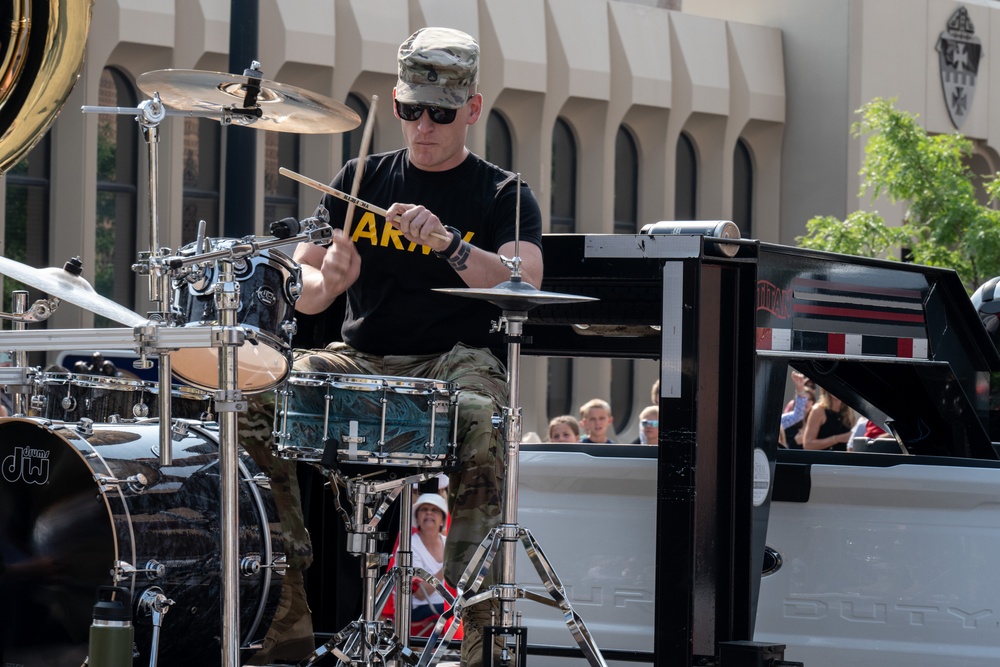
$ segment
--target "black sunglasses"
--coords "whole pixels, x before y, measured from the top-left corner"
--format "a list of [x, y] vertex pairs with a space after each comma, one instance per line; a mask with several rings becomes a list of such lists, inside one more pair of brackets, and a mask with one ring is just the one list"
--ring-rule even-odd
[[450, 124], [455, 120], [458, 110], [434, 106], [430, 106], [402, 103], [397, 100], [394, 100], [396, 111], [400, 118], [407, 121], [415, 121], [419, 119], [424, 111], [427, 110], [429, 116], [434, 123], [442, 125]]

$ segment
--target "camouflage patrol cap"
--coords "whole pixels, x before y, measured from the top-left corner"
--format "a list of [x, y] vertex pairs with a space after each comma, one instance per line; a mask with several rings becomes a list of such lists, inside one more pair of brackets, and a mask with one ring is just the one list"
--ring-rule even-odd
[[451, 28], [427, 27], [417, 31], [400, 46], [398, 54], [398, 80], [396, 88], [396, 99], [402, 103], [431, 105], [447, 108], [461, 108], [470, 97], [470, 89], [477, 81], [480, 50], [476, 41], [466, 33]]

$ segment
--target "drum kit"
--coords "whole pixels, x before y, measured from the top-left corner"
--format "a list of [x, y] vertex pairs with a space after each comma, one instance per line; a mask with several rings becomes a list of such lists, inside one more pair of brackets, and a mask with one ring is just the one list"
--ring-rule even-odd
[[[316, 465], [349, 493], [352, 509], [335, 502], [348, 530], [348, 552], [361, 557], [364, 591], [362, 616], [299, 663], [307, 667], [328, 656], [348, 665], [435, 664], [457, 627], [463, 607], [491, 597], [499, 601], [500, 616], [487, 632], [505, 645], [500, 665], [524, 665], [526, 636], [515, 624], [514, 601], [524, 597], [560, 608], [570, 630], [591, 665], [606, 664], [533, 536], [517, 523], [517, 465], [521, 428], [518, 386], [521, 337], [528, 310], [542, 304], [588, 301], [586, 297], [539, 291], [520, 279], [520, 258], [504, 259], [512, 279], [491, 289], [443, 290], [494, 303], [503, 313], [494, 330], [507, 332], [510, 402], [498, 424], [504, 433], [506, 477], [502, 495], [502, 524], [486, 537], [452, 595], [429, 573], [411, 567], [410, 550], [412, 486], [455, 465], [459, 387], [432, 379], [303, 373], [291, 370], [295, 303], [302, 288], [299, 267], [277, 247], [297, 242], [322, 244], [333, 236], [328, 221], [310, 219], [294, 230], [272, 228], [273, 237], [205, 238], [203, 226], [196, 240], [175, 253], [159, 246], [156, 204], [158, 125], [169, 115], [198, 116], [267, 130], [306, 133], [342, 133], [360, 125], [360, 118], [346, 106], [310, 92], [264, 79], [256, 62], [242, 76], [190, 70], [162, 70], [140, 75], [137, 85], [151, 97], [135, 108], [82, 107], [85, 113], [133, 114], [149, 146], [150, 252], [141, 254], [134, 270], [148, 278], [152, 308], [146, 318], [98, 294], [82, 277], [78, 259], [60, 268], [36, 269], [0, 256], [0, 273], [49, 295], [29, 306], [26, 291], [15, 291], [9, 331], [0, 331], [0, 349], [13, 350], [13, 366], [0, 369], [0, 382], [13, 397], [13, 416], [0, 418], [0, 587], [6, 601], [0, 614], [0, 657], [11, 663], [80, 664], [96, 590], [110, 583], [130, 591], [136, 622], [136, 645], [151, 664], [190, 661], [234, 667], [243, 664], [240, 651], [256, 648], [276, 609], [284, 566], [284, 548], [268, 480], [237, 444], [237, 413], [247, 409], [246, 394], [275, 390], [274, 456]], [[158, 383], [27, 366], [27, 352], [53, 350], [134, 350], [138, 369], [158, 363]], [[409, 648], [410, 583], [415, 574], [437, 588], [450, 603], [419, 656]], [[28, 330], [28, 325], [46, 320], [62, 300], [121, 324], [124, 328]], [[377, 553], [378, 523], [396, 498], [400, 499], [400, 549], [396, 567], [383, 574], [388, 555]], [[514, 546], [520, 539], [553, 599], [520, 589], [515, 583]], [[378, 616], [394, 588], [398, 596], [392, 628]], [[479, 591], [496, 555], [500, 555], [499, 585]]]

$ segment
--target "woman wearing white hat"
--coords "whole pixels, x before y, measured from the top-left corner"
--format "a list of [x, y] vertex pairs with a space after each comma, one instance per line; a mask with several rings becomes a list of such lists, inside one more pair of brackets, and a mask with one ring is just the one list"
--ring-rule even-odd
[[[447, 501], [439, 494], [433, 493], [426, 493], [419, 496], [414, 505], [414, 525], [417, 531], [416, 536], [420, 538], [411, 541], [413, 567], [422, 569], [443, 581], [444, 577], [443, 572], [444, 552], [446, 539], [444, 531], [448, 515]], [[412, 622], [419, 622], [433, 616], [439, 616], [444, 610], [445, 599], [430, 584], [414, 576], [411, 618]]]

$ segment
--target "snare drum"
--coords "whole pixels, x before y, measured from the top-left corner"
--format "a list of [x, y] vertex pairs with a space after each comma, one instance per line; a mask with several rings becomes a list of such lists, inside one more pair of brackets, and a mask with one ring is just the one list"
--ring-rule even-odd
[[[175, 433], [172, 465], [162, 466], [159, 461], [159, 424], [155, 421], [108, 425], [56, 422], [32, 418], [0, 418], [0, 617], [0, 650], [7, 664], [79, 666], [87, 654], [89, 630], [97, 586], [114, 584], [130, 588], [133, 602], [154, 586], [175, 603], [163, 618], [159, 644], [160, 665], [217, 665], [220, 657], [221, 569], [220, 481], [218, 427], [214, 424], [191, 424]], [[268, 485], [251, 459], [241, 451], [238, 463], [238, 489], [239, 625], [242, 644], [262, 639], [277, 608], [282, 578], [271, 565], [284, 562], [284, 549], [277, 512]], [[133, 622], [136, 645], [148, 662], [153, 630], [149, 617], [137, 613]]]
[[[139, 380], [97, 375], [49, 372], [40, 374], [35, 380], [30, 404], [32, 415], [54, 420], [71, 422], [86, 418], [101, 423], [159, 417], [159, 391], [157, 383]], [[203, 420], [211, 417], [212, 397], [206, 392], [190, 387], [177, 386], [172, 388], [171, 417]]]
[[435, 469], [450, 465], [454, 458], [457, 426], [457, 394], [453, 384], [430, 379], [315, 373], [292, 371], [284, 388], [277, 393], [275, 420], [275, 447], [279, 457], [320, 463], [331, 467], [338, 463], [353, 463], [384, 466], [401, 466]]
[[[286, 378], [291, 367], [291, 338], [295, 332], [294, 307], [301, 290], [301, 271], [297, 264], [277, 249], [264, 249], [258, 256], [233, 260], [234, 279], [239, 283], [239, 303], [236, 315], [237, 324], [248, 330], [248, 338], [238, 350], [237, 360], [238, 388], [247, 394], [275, 388]], [[174, 280], [174, 299], [172, 310], [178, 322], [183, 326], [198, 327], [220, 326], [215, 300], [215, 288], [219, 278], [217, 264], [213, 261], [180, 279]], [[176, 350], [170, 354], [173, 373], [186, 383], [205, 390], [219, 389], [219, 351], [214, 346]], [[242, 241], [238, 239], [209, 239], [212, 250], [226, 249]], [[179, 256], [194, 255], [195, 243], [180, 249]]]

